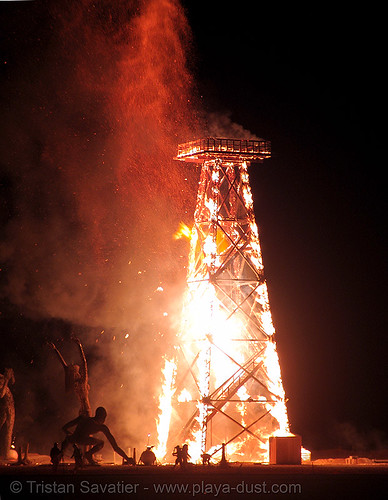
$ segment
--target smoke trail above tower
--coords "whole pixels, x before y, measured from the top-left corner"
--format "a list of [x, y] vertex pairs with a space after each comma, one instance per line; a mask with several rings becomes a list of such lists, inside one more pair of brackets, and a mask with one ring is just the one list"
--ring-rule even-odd
[[40, 317], [58, 317], [86, 325], [124, 326], [133, 312], [131, 305], [144, 287], [144, 273], [148, 267], [165, 269], [175, 265], [170, 237], [191, 192], [185, 188], [190, 181], [172, 160], [177, 141], [190, 137], [196, 125], [192, 77], [186, 61], [190, 46], [190, 31], [181, 6], [174, 0], [95, 2], [86, 0], [51, 6], [48, 12], [41, 13], [42, 6], [36, 6], [33, 29], [38, 33], [42, 15], [48, 18], [46, 30], [30, 61], [24, 60], [24, 71], [30, 71], [33, 77], [27, 81], [15, 73], [8, 97], [15, 96], [12, 108], [4, 118], [10, 125], [3, 139], [3, 165], [10, 187], [7, 203], [13, 207], [6, 222], [2, 247], [2, 260], [7, 262], [5, 283], [1, 293], [30, 314]]

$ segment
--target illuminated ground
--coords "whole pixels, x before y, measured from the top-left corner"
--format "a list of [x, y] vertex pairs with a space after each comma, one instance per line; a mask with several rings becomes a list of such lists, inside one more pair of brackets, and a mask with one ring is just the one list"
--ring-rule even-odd
[[170, 466], [148, 467], [138, 467], [106, 465], [98, 467], [88, 466], [74, 473], [74, 464], [63, 464], [55, 474], [50, 465], [30, 466], [0, 466], [1, 499], [54, 498], [77, 498], [88, 499], [109, 498], [171, 499], [200, 498], [240, 499], [260, 498], [264, 493], [266, 498], [330, 499], [379, 498], [387, 498], [388, 486], [388, 464], [350, 465], [318, 465], [284, 466], [242, 464], [233, 464], [226, 467], [214, 466], [189, 466], [187, 470], [174, 469]]

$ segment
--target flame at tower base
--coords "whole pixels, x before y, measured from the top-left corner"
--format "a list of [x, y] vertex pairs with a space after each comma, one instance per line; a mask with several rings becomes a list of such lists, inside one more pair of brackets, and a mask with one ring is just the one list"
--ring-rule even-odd
[[169, 454], [177, 443], [188, 442], [192, 461], [199, 461], [205, 453], [218, 460], [221, 456], [223, 442], [227, 445], [228, 459], [236, 461], [268, 461], [268, 441], [270, 436], [290, 434], [279, 362], [277, 353], [259, 240], [248, 173], [249, 161], [261, 162], [270, 156], [270, 145], [269, 141], [208, 138], [179, 145], [177, 159], [202, 164], [197, 201], [192, 231], [187, 280], [187, 290], [184, 304], [181, 330], [177, 338], [176, 355], [166, 361], [164, 389], [160, 401], [160, 414], [158, 423], [159, 443], [156, 452], [159, 459], [168, 461]]

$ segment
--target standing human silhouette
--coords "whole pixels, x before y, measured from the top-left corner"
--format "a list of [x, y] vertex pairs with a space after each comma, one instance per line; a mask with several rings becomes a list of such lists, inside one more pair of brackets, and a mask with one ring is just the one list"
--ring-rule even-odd
[[178, 445], [176, 445], [173, 451], [172, 455], [176, 457], [174, 468], [178, 466], [178, 465], [182, 466], [182, 448]]
[[79, 350], [81, 357], [82, 365], [74, 364], [68, 364], [54, 343], [48, 341], [48, 344], [56, 353], [64, 369], [65, 375], [65, 388], [66, 392], [73, 391], [79, 400], [80, 406], [79, 415], [91, 416], [91, 408], [89, 400], [89, 392], [90, 388], [88, 378], [88, 371], [86, 357], [81, 342], [78, 337], [72, 336], [71, 340], [78, 345]]
[[188, 463], [188, 462], [191, 457], [188, 452], [188, 445], [186, 444], [184, 444], [182, 448], [182, 467], [186, 467]]
[[15, 383], [15, 379], [13, 369], [9, 368], [5, 368], [4, 375], [0, 374], [0, 457], [6, 459], [8, 458], [10, 452], [15, 418], [15, 409], [14, 400], [11, 392], [9, 386], [10, 385]]
[[61, 456], [61, 451], [58, 446], [58, 443], [56, 442], [55, 441], [54, 445], [50, 451], [50, 456], [51, 462], [55, 471], [56, 471], [60, 462]]

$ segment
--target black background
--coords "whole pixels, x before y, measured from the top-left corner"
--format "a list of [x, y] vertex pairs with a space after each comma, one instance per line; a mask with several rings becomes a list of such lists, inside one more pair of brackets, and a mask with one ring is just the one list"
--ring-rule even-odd
[[202, 2], [187, 2], [188, 14], [198, 48], [198, 70], [202, 94], [210, 98], [213, 106], [230, 112], [232, 119], [257, 134], [272, 140], [272, 159], [251, 168], [251, 178], [281, 362], [285, 389], [290, 399], [288, 406], [292, 430], [303, 435], [309, 446], [325, 448], [332, 446], [374, 446], [386, 429], [387, 405], [385, 395], [387, 376], [386, 343], [386, 249], [387, 237], [383, 142], [385, 133], [384, 112], [386, 102], [382, 64], [382, 29], [379, 11], [351, 9], [338, 11], [333, 5], [322, 4], [313, 8], [271, 6], [267, 3], [242, 2], [224, 7], [217, 1], [208, 10]]

